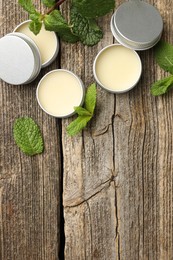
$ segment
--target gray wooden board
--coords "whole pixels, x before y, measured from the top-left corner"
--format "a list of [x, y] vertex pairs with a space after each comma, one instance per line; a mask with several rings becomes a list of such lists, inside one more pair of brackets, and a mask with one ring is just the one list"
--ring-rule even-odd
[[[66, 127], [75, 117], [62, 120], [62, 137], [60, 128], [61, 122], [43, 113], [37, 104], [35, 96], [35, 91], [39, 80], [46, 72], [59, 67], [59, 57], [61, 67], [75, 72], [84, 82], [86, 86], [94, 81], [92, 69], [93, 60], [100, 49], [114, 42], [109, 25], [111, 14], [99, 19], [100, 26], [104, 29], [104, 37], [100, 43], [93, 47], [86, 47], [79, 43], [73, 44], [61, 43], [61, 54], [53, 64], [42, 71], [38, 79], [29, 85], [12, 87], [1, 81], [0, 86], [0, 209], [0, 260], [17, 260], [58, 259], [59, 250], [63, 250], [60, 234], [60, 224], [62, 220], [60, 216], [61, 197], [63, 196], [64, 216], [65, 246], [64, 251], [66, 260], [115, 259], [129, 260], [142, 259], [160, 260], [173, 259], [173, 183], [172, 179], [173, 115], [172, 109], [173, 99], [173, 92], [160, 97], [153, 97], [150, 93], [150, 87], [153, 82], [167, 75], [155, 62], [153, 56], [153, 49], [140, 53], [143, 65], [143, 75], [138, 85], [127, 94], [115, 95], [106, 92], [98, 86], [97, 91], [97, 104], [95, 116], [86, 129], [80, 134], [73, 138], [67, 136]], [[14, 143], [12, 135], [12, 128], [15, 118], [21, 116], [30, 116], [37, 121], [43, 133], [45, 144], [45, 152], [41, 155], [31, 158], [22, 154]], [[28, 18], [25, 12], [14, 1], [0, 1], [0, 36], [12, 31], [17, 24]], [[173, 44], [173, 19], [172, 12], [173, 4], [171, 0], [156, 1], [147, 1], [156, 6], [160, 11], [164, 21], [164, 29], [163, 38]], [[69, 13], [69, 0], [61, 6], [63, 12], [67, 17]], [[35, 1], [36, 5], [40, 9], [40, 1]], [[116, 1], [117, 7], [124, 1]], [[63, 195], [60, 188], [63, 182]]]

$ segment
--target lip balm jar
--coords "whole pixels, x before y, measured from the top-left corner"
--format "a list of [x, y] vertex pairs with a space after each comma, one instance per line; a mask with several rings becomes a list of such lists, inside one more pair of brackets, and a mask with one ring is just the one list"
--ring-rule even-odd
[[44, 76], [40, 81], [37, 88], [36, 92], [36, 96], [38, 103], [43, 110], [45, 112], [50, 115], [54, 117], [61, 118], [66, 118], [72, 116], [75, 112], [74, 107], [82, 105], [84, 101], [85, 92], [85, 88], [80, 78], [70, 71], [63, 69], [58, 69], [51, 71]]
[[124, 3], [119, 6], [113, 15], [111, 21], [111, 25], [110, 23], [112, 33], [116, 40], [123, 45], [129, 48], [136, 50], [146, 50], [152, 47], [160, 40], [163, 28], [163, 21], [161, 16], [158, 10], [153, 6], [149, 4], [144, 1], [136, 0], [131, 0]]
[[8, 34], [0, 39], [0, 78], [6, 82], [13, 85], [27, 84], [34, 80], [38, 75], [41, 69], [41, 58], [39, 50], [36, 44], [28, 37], [22, 34], [18, 33], [12, 33]]
[[35, 35], [29, 28], [29, 23], [30, 25], [31, 20], [26, 20], [17, 26], [14, 30], [15, 33], [21, 33], [27, 36], [34, 41], [38, 48], [40, 52], [41, 58], [42, 68], [43, 68], [51, 64], [55, 59], [56, 58], [59, 51], [59, 41], [55, 32], [45, 30], [44, 25], [42, 25], [42, 27], [39, 33], [40, 34]]
[[99, 85], [106, 90], [113, 93], [123, 93], [128, 91], [134, 87], [138, 82], [141, 76], [142, 70], [142, 66], [140, 58], [138, 54], [133, 50], [125, 47], [119, 44], [112, 44], [102, 49], [98, 54], [95, 59], [93, 66], [94, 77]]

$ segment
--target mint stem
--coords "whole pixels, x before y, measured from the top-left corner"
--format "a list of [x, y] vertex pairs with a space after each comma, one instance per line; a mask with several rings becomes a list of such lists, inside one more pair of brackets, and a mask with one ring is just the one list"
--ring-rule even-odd
[[60, 0], [56, 3], [55, 4], [55, 5], [47, 11], [46, 15], [50, 14], [53, 10], [60, 6], [62, 3], [66, 1], [67, 0]]

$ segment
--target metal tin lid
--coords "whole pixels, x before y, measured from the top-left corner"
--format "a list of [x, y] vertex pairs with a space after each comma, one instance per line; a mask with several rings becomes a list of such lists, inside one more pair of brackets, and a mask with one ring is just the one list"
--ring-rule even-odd
[[134, 0], [121, 4], [114, 14], [111, 21], [111, 29], [114, 36], [121, 44], [132, 49], [139, 50], [143, 50], [148, 49], [154, 46], [160, 39], [163, 28], [163, 21], [161, 16], [157, 9], [153, 6], [143, 1], [138, 0]]
[[23, 84], [30, 80], [32, 76], [35, 69], [35, 58], [32, 50], [28, 44], [22, 39], [16, 36], [10, 36], [10, 35], [4, 37], [0, 39], [0, 78], [6, 82], [10, 84], [17, 85]]
[[13, 33], [7, 34], [7, 36], [17, 36], [21, 38], [27, 42], [30, 47], [31, 48], [34, 55], [35, 61], [35, 67], [33, 73], [30, 78], [27, 82], [24, 83], [27, 84], [31, 82], [37, 77], [40, 72], [42, 66], [41, 61], [41, 55], [39, 50], [37, 46], [33, 40], [27, 36], [21, 33], [18, 33], [17, 32]]

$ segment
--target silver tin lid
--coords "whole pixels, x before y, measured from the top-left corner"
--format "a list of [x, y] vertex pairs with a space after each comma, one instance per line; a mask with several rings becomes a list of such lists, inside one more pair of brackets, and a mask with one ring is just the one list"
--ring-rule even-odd
[[35, 67], [33, 73], [30, 78], [27, 82], [24, 83], [27, 84], [31, 82], [37, 77], [40, 72], [42, 66], [41, 61], [41, 55], [39, 50], [37, 46], [33, 40], [27, 36], [21, 33], [9, 33], [11, 34], [7, 34], [7, 36], [15, 36], [19, 37], [27, 42], [30, 47], [31, 48], [34, 55], [35, 61]]
[[29, 80], [33, 74], [35, 67], [35, 58], [32, 50], [28, 44], [22, 39], [16, 36], [10, 36], [10, 35], [4, 37], [0, 39], [0, 78], [6, 82], [13, 85], [18, 85], [23, 84]]
[[163, 28], [163, 21], [161, 16], [158, 10], [153, 6], [143, 1], [137, 0], [126, 2], [119, 6], [119, 7], [116, 11], [112, 17], [111, 22], [111, 30], [114, 36], [117, 40], [119, 42], [123, 45], [129, 48], [137, 50], [145, 50], [150, 48], [154, 46], [159, 40], [161, 36]]

